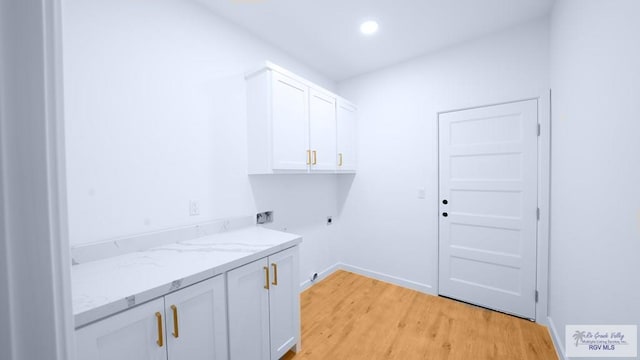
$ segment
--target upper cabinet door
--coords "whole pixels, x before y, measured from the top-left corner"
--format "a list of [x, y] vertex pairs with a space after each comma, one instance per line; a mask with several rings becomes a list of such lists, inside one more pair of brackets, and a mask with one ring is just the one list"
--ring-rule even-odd
[[166, 341], [164, 322], [164, 299], [158, 299], [139, 306], [76, 330], [77, 358], [81, 360], [98, 359], [141, 360], [167, 360]]
[[311, 170], [326, 171], [332, 171], [336, 170], [336, 98], [330, 95], [313, 89], [310, 90], [309, 106], [310, 132]]
[[310, 162], [309, 145], [308, 97], [309, 91], [307, 86], [301, 83], [276, 72], [272, 72], [272, 105], [271, 110], [272, 114], [272, 162], [274, 170], [307, 170]]
[[352, 172], [356, 170], [357, 161], [356, 152], [357, 111], [356, 106], [342, 99], [339, 99], [337, 105], [337, 171], [347, 171]]
[[186, 359], [193, 360], [220, 360], [227, 359], [227, 338], [226, 297], [224, 275], [220, 275], [213, 278], [172, 293], [165, 297], [166, 330], [167, 334], [167, 348], [170, 360]]

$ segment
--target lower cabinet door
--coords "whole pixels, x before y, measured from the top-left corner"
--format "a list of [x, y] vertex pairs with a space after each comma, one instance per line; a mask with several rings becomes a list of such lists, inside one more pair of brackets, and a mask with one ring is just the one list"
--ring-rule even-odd
[[109, 360], [113, 359], [124, 360], [167, 360], [166, 341], [164, 322], [164, 299], [158, 299], [139, 306], [76, 330], [77, 360]]
[[268, 262], [265, 258], [232, 270], [227, 273], [230, 360], [270, 360], [269, 320], [269, 292], [270, 282]]
[[226, 308], [225, 304], [226, 298], [224, 276], [220, 275], [210, 279], [190, 286], [165, 296], [165, 302], [167, 349], [169, 360], [220, 360], [227, 359]]
[[298, 247], [296, 246], [269, 256], [269, 260], [272, 280], [269, 294], [270, 318], [271, 360], [279, 359], [295, 345], [299, 344], [300, 328], [300, 321], [298, 259]]

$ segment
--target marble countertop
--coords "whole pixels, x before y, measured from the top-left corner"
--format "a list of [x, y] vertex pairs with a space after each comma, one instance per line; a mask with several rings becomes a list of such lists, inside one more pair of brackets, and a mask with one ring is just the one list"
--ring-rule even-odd
[[193, 239], [72, 266], [72, 277], [73, 309], [76, 328], [83, 326], [131, 307], [165, 295], [176, 290], [217, 275], [300, 243], [303, 239], [298, 235], [276, 231], [254, 226]]

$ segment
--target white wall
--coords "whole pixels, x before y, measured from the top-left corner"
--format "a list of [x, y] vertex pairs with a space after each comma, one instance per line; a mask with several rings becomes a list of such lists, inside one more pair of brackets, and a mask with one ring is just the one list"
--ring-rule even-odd
[[551, 81], [553, 94], [551, 237], [549, 313], [563, 344], [565, 324], [640, 324], [640, 287], [638, 282], [640, 245], [640, 108], [640, 2], [633, 0], [599, 1], [593, 0], [561, 0], [556, 3], [551, 20]]
[[[437, 153], [437, 112], [475, 106], [541, 96], [548, 91], [548, 21], [540, 20], [501, 33], [457, 46], [338, 84], [339, 92], [356, 103], [359, 108], [358, 150], [359, 170], [354, 179], [340, 179], [338, 193], [347, 195], [344, 200], [339, 200], [342, 230], [339, 251], [345, 263], [399, 278], [424, 291], [435, 291], [437, 276], [437, 224], [438, 220]], [[417, 188], [426, 189], [426, 199], [417, 199]]]
[[[78, 245], [234, 216], [254, 215], [257, 210], [275, 210], [275, 227], [304, 235], [301, 253], [301, 270], [303, 279], [312, 271], [320, 271], [335, 262], [334, 256], [326, 248], [334, 235], [334, 228], [325, 227], [326, 216], [336, 214], [336, 186], [334, 177], [247, 177], [245, 73], [268, 59], [329, 89], [336, 87], [332, 82], [302, 65], [282, 52], [260, 41], [215, 15], [199, 2], [182, 0], [64, 0], [64, 41], [66, 122], [70, 235], [72, 245]], [[189, 200], [199, 200], [201, 216], [189, 217]]]

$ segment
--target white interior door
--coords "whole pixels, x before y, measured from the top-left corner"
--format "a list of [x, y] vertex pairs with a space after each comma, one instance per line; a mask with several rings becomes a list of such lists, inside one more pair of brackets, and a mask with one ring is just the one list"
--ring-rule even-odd
[[439, 239], [439, 294], [500, 311], [531, 319], [535, 318], [536, 248], [537, 231], [537, 100], [518, 102], [439, 114], [439, 186], [440, 190]]

